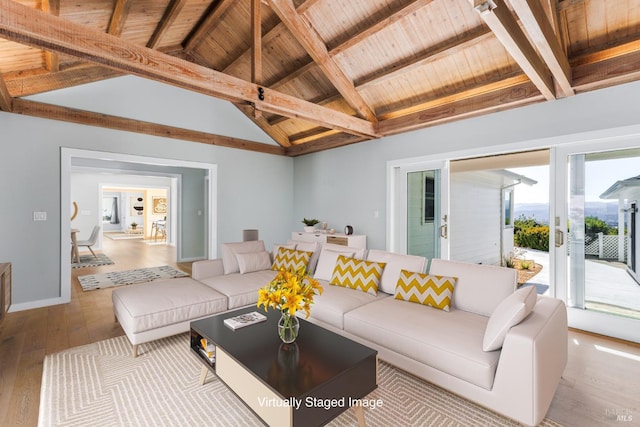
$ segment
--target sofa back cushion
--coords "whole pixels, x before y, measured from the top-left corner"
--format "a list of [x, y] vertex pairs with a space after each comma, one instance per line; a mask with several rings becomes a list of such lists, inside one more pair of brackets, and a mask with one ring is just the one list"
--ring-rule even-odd
[[495, 266], [474, 264], [464, 262], [436, 259], [432, 259], [429, 273], [433, 275], [456, 277], [457, 279], [451, 307], [489, 317], [501, 302], [515, 291], [517, 283], [517, 273], [515, 269]]
[[408, 271], [421, 273], [425, 272], [427, 262], [426, 258], [419, 256], [394, 253], [380, 250], [370, 249], [367, 254], [367, 261], [383, 262], [386, 264], [383, 271], [379, 289], [385, 293], [394, 295], [398, 281], [400, 277], [400, 271], [404, 269]]
[[335, 268], [338, 256], [341, 255], [358, 259], [362, 259], [364, 255], [364, 249], [331, 244], [326, 244], [322, 246], [316, 268], [315, 269], [314, 278], [321, 280], [330, 281]]
[[315, 271], [316, 267], [319, 257], [321, 245], [317, 242], [308, 242], [292, 240], [288, 240], [286, 244], [291, 244], [295, 245], [295, 249], [298, 250], [312, 253], [312, 255], [307, 266], [307, 269], [312, 275]]
[[456, 277], [439, 276], [401, 270], [395, 293], [395, 299], [422, 304], [445, 311], [450, 311], [451, 301], [452, 296], [456, 282]]
[[341, 286], [363, 291], [376, 296], [385, 264], [371, 261], [360, 260], [349, 257], [343, 255], [339, 255], [330, 281], [331, 285]]
[[223, 243], [221, 246], [221, 252], [224, 271], [224, 274], [238, 273], [240, 271], [237, 256], [238, 253], [247, 253], [262, 252], [266, 250], [263, 240], [257, 240], [255, 241], [236, 242], [228, 243]]

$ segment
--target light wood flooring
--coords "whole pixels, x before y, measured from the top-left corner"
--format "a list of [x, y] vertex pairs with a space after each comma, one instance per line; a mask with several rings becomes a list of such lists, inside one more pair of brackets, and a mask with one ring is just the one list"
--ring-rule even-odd
[[[78, 269], [72, 269], [72, 283], [71, 302], [68, 304], [8, 314], [0, 325], [0, 426], [37, 426], [42, 368], [45, 355], [69, 348], [123, 335], [123, 331], [114, 320], [111, 301], [111, 289], [83, 292], [76, 277], [82, 275], [164, 265], [171, 265], [190, 274], [190, 263], [175, 263], [175, 248], [162, 245], [147, 245], [138, 240], [112, 240], [104, 238], [103, 250], [116, 264], [109, 266]], [[566, 426], [625, 426], [640, 425], [640, 345], [623, 342], [572, 330], [569, 335], [569, 361], [563, 378], [548, 413], [548, 417]]]

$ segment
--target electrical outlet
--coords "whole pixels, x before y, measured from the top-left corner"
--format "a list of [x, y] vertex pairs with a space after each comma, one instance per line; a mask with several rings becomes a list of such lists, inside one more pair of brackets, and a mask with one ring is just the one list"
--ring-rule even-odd
[[46, 221], [47, 219], [47, 212], [38, 212], [34, 211], [33, 214], [33, 221]]

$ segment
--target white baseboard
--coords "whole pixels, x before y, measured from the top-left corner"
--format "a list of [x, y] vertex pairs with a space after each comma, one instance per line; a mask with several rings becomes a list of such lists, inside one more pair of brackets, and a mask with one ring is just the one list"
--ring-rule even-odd
[[71, 301], [66, 299], [59, 297], [61, 298], [54, 298], [50, 299], [27, 302], [25, 303], [11, 304], [8, 312], [15, 312], [45, 307], [68, 303]]

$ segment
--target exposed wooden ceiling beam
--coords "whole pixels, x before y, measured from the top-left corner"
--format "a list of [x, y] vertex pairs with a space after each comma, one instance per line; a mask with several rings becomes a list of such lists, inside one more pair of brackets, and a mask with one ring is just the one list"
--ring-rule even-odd
[[163, 37], [180, 13], [187, 2], [187, 0], [172, 0], [168, 6], [162, 18], [158, 24], [147, 44], [147, 47], [154, 49], [158, 47]]
[[221, 21], [221, 18], [233, 4], [235, 0], [221, 0], [214, 3], [213, 7], [206, 17], [192, 33], [188, 36], [183, 45], [186, 53], [190, 53], [195, 50], [208, 34], [210, 34]]
[[13, 100], [5, 83], [4, 77], [0, 73], [0, 110], [10, 112], [13, 110]]
[[254, 103], [261, 110], [277, 114], [304, 119], [322, 126], [338, 129], [350, 133], [372, 137], [378, 137], [373, 123], [281, 93], [265, 89], [265, 101], [258, 100], [258, 86], [254, 84], [118, 38], [102, 32], [51, 16], [10, 0], [0, 0], [0, 35], [10, 40], [75, 56], [87, 61], [104, 65], [121, 72], [133, 74], [230, 101]]
[[514, 16], [509, 10], [503, 0], [468, 0], [516, 62], [547, 100], [555, 99], [555, 94], [553, 80], [550, 72], [524, 34]]
[[114, 36], [120, 36], [123, 30], [126, 23], [132, 2], [132, 0], [116, 0], [116, 1], [107, 32]]
[[13, 97], [22, 97], [89, 83], [103, 80], [124, 75], [121, 73], [99, 65], [91, 64], [80, 64], [60, 71], [30, 76], [13, 78], [6, 81], [9, 91]]
[[567, 97], [575, 94], [571, 84], [571, 69], [567, 57], [545, 12], [539, 0], [509, 0], [525, 29], [554, 77], [563, 96]]
[[285, 155], [285, 151], [282, 147], [202, 132], [120, 117], [31, 101], [22, 99], [15, 99], [13, 113], [92, 126], [145, 134], [161, 137], [195, 142], [219, 146], [260, 152], [279, 155]]
[[291, 146], [286, 149], [286, 155], [293, 157], [336, 148], [361, 142], [367, 139], [353, 135], [342, 134], [329, 135], [322, 138], [301, 144]]
[[382, 18], [338, 45], [330, 50], [330, 55], [335, 56], [348, 49], [388, 27], [410, 15], [427, 5], [433, 2], [433, 0], [415, 0]]
[[598, 52], [587, 54], [572, 60], [573, 72], [573, 84], [576, 92], [581, 92], [598, 89], [628, 82], [635, 81], [640, 79], [640, 40], [638, 40]]
[[319, 35], [306, 19], [303, 19], [296, 11], [294, 6], [291, 0], [270, 0], [272, 10], [278, 15], [281, 20], [318, 65], [325, 75], [332, 83], [345, 99], [361, 117], [374, 123], [377, 122], [375, 113], [360, 94], [355, 88], [352, 82], [334, 59], [330, 57], [326, 46]]
[[251, 120], [282, 147], [287, 147], [291, 146], [290, 140], [287, 134], [278, 127], [276, 126], [272, 126], [263, 114], [256, 114], [255, 107], [247, 104], [233, 104], [238, 108]]
[[424, 110], [417, 111], [411, 114], [380, 121], [379, 126], [380, 132], [386, 136], [423, 128], [440, 124], [500, 111], [534, 103], [544, 101], [544, 97], [539, 92], [534, 84], [529, 81], [525, 81], [517, 85], [494, 91], [480, 92], [475, 96], [462, 98], [456, 101]]
[[[55, 72], [59, 70], [59, 55], [55, 52], [44, 51], [45, 59], [45, 66], [47, 70], [51, 72]], [[60, 10], [60, 0], [42, 0], [42, 10], [47, 13], [51, 14], [55, 16], [59, 16]]]
[[252, 32], [251, 55], [251, 81], [256, 84], [261, 85], [262, 83], [262, 23], [261, 0], [251, 0], [251, 28]]

